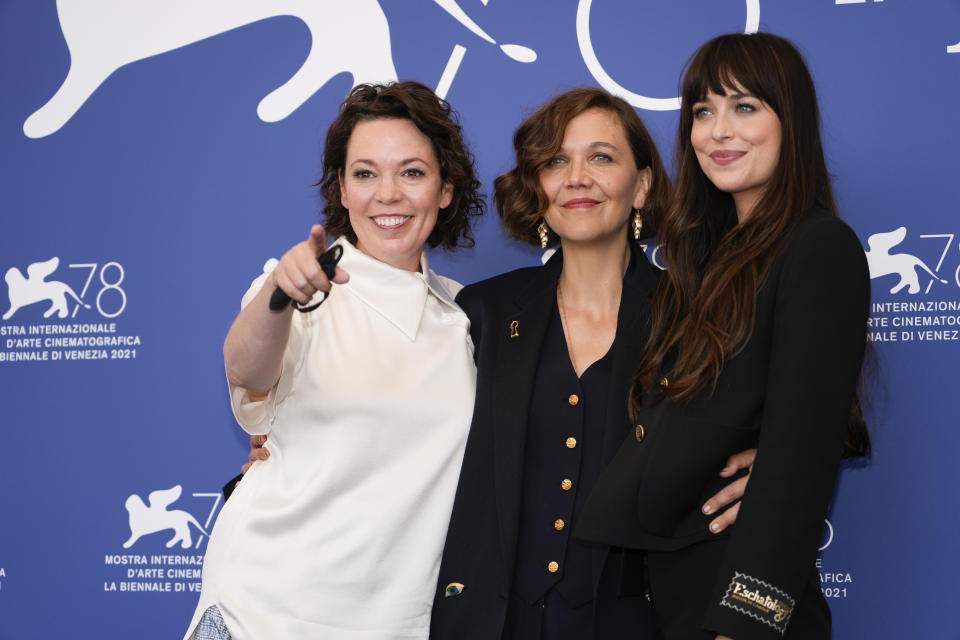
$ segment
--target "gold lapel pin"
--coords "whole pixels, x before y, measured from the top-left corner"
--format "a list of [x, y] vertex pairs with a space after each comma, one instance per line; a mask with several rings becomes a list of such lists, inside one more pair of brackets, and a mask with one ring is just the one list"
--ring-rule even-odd
[[510, 332], [510, 339], [518, 338], [519, 336], [518, 329], [519, 323], [516, 319], [509, 324]]

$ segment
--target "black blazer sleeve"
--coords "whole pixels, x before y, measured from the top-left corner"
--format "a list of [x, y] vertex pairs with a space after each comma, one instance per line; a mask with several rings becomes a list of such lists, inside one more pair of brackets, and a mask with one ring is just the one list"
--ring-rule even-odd
[[482, 320], [483, 316], [482, 312], [483, 306], [482, 298], [474, 293], [474, 290], [469, 287], [466, 287], [457, 294], [455, 301], [461, 307], [468, 317], [470, 321], [470, 333], [474, 348], [474, 361], [477, 362], [479, 358], [483, 324]]
[[703, 627], [739, 640], [779, 638], [788, 625], [793, 608], [811, 573], [836, 479], [852, 401], [859, 376], [866, 340], [866, 323], [869, 307], [869, 275], [864, 253], [854, 232], [836, 218], [822, 217], [801, 228], [786, 250], [777, 283], [766, 392], [760, 428], [758, 456], [717, 577], [714, 594]]
[[243, 474], [241, 473], [228, 481], [222, 488], [222, 492], [225, 501], [230, 498], [237, 485], [243, 478]]

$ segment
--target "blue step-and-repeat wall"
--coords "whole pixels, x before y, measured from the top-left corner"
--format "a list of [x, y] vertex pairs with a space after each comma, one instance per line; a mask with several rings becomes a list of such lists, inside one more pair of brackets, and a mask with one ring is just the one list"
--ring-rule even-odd
[[[511, 133], [526, 113], [557, 92], [580, 85], [601, 85], [634, 103], [669, 159], [677, 120], [677, 81], [683, 63], [698, 45], [717, 33], [760, 29], [791, 37], [805, 53], [819, 89], [828, 159], [843, 214], [868, 250], [873, 278], [871, 329], [880, 367], [871, 407], [875, 453], [869, 462], [844, 468], [816, 563], [835, 618], [834, 638], [960, 639], [956, 610], [960, 569], [957, 404], [960, 345], [960, 171], [960, 4], [954, 0], [433, 0], [1, 0], [0, 5], [0, 266], [9, 300], [0, 303], [0, 638], [177, 638], [196, 603], [207, 536], [222, 504], [219, 488], [245, 462], [248, 440], [230, 416], [220, 346], [243, 292], [268, 261], [305, 236], [319, 209], [315, 190], [323, 132], [354, 81], [419, 79], [449, 100], [460, 113], [485, 186], [511, 165]], [[476, 249], [431, 256], [436, 270], [466, 283], [539, 260], [538, 252], [505, 239], [493, 214], [479, 224]]]

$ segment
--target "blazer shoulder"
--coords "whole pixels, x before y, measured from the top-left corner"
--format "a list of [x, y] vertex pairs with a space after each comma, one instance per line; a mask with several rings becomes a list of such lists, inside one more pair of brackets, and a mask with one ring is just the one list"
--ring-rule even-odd
[[869, 280], [869, 272], [865, 252], [856, 233], [846, 222], [824, 210], [817, 208], [808, 212], [798, 224], [777, 260], [782, 273], [792, 273], [801, 270], [811, 273], [824, 271], [823, 276], [828, 272], [835, 278], [844, 273], [853, 278]]
[[543, 272], [544, 267], [533, 266], [521, 268], [502, 274], [465, 286], [457, 296], [457, 301], [461, 306], [488, 303], [494, 303], [515, 298], [535, 278]]
[[816, 208], [808, 212], [799, 223], [786, 249], [785, 253], [803, 253], [846, 252], [852, 254], [864, 254], [864, 250], [856, 233], [844, 220], [822, 209]]
[[486, 279], [464, 287], [457, 296], [456, 301], [470, 319], [470, 334], [476, 349], [475, 360], [479, 362], [479, 352], [483, 337], [483, 324], [493, 325], [514, 306], [523, 291], [545, 274], [544, 267], [526, 267]]

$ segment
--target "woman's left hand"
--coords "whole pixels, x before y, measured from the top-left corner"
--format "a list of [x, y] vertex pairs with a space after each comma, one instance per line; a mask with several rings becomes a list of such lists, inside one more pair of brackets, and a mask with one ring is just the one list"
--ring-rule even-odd
[[713, 496], [703, 505], [702, 510], [704, 514], [716, 513], [720, 509], [735, 501], [737, 502], [709, 524], [709, 530], [713, 533], [720, 533], [736, 521], [740, 505], [739, 501], [745, 491], [757, 452], [756, 447], [730, 456], [720, 473], [721, 477], [731, 477], [743, 468], [749, 469], [747, 475], [732, 482]]
[[733, 640], [733, 639], [727, 636], [723, 635], [717, 635], [716, 638], [716, 640]]
[[242, 465], [242, 475], [245, 475], [254, 462], [258, 460], [266, 460], [270, 455], [269, 451], [264, 446], [267, 440], [267, 435], [254, 435], [250, 437], [250, 444], [251, 448], [248, 459], [248, 462]]

